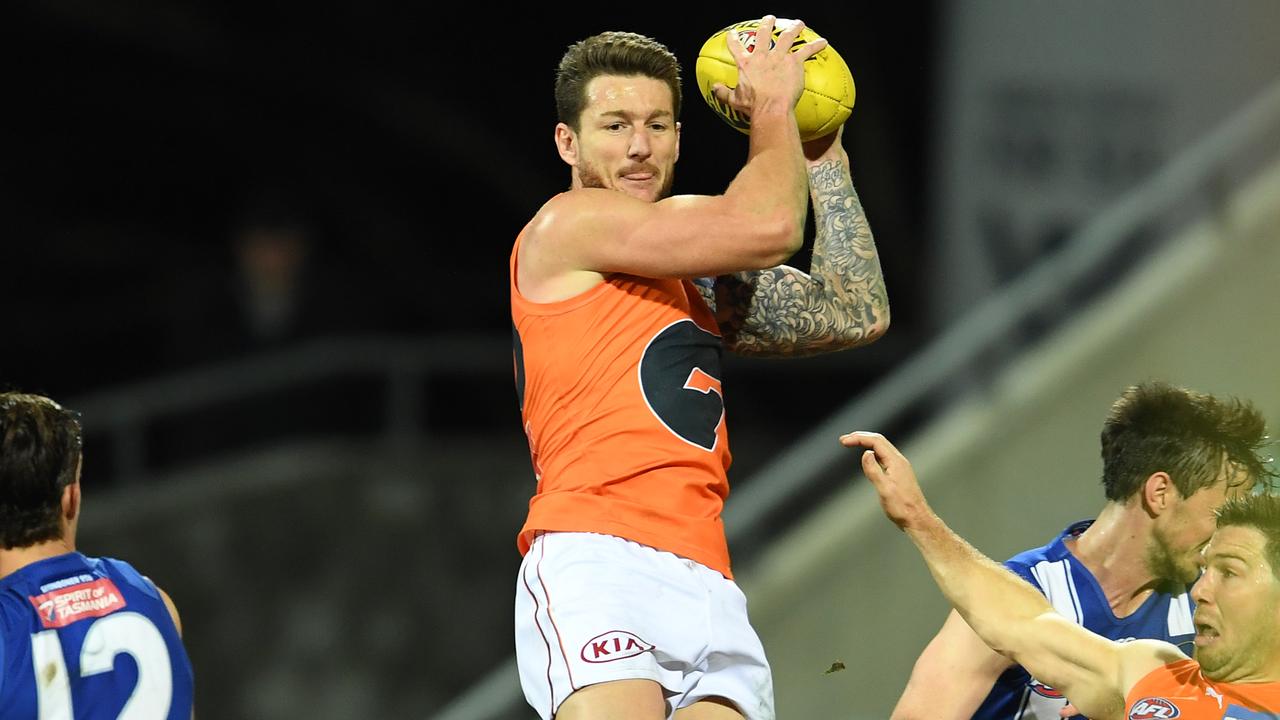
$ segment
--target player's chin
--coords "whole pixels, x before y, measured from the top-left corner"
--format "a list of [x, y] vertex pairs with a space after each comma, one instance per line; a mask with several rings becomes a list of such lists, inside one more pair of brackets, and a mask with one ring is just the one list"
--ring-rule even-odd
[[1191, 585], [1199, 580], [1201, 573], [1201, 567], [1195, 559], [1189, 559], [1177, 568], [1178, 574], [1177, 580], [1179, 584], [1186, 585]]
[[1211, 639], [1197, 638], [1194, 650], [1194, 659], [1200, 664], [1203, 671], [1211, 675], [1223, 667], [1228, 656], [1221, 648], [1221, 639], [1216, 637]]
[[632, 183], [628, 181], [624, 181], [617, 186], [617, 189], [627, 195], [646, 202], [655, 202], [663, 197], [662, 188], [655, 183], [653, 185]]

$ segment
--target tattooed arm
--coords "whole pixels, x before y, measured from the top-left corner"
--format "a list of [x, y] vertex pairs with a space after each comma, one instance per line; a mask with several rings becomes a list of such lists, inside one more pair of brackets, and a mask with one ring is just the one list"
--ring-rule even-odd
[[787, 265], [717, 277], [714, 290], [699, 285], [704, 298], [716, 313], [727, 349], [742, 355], [777, 357], [819, 354], [868, 344], [882, 336], [890, 324], [888, 299], [872, 234], [851, 180], [848, 159], [840, 141], [843, 129], [832, 135], [806, 144], [809, 186], [817, 227], [809, 274]]

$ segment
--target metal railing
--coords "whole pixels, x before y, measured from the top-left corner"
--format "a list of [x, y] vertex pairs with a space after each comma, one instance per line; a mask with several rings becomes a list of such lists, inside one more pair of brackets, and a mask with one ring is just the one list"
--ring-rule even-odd
[[384, 432], [390, 442], [411, 442], [420, 436], [427, 420], [422, 402], [426, 379], [433, 374], [472, 375], [498, 373], [511, 367], [511, 347], [506, 336], [451, 336], [436, 338], [410, 339], [381, 337], [320, 339], [288, 349], [202, 368], [198, 368], [78, 398], [66, 403], [85, 417], [86, 433], [105, 433], [110, 439], [113, 473], [120, 483], [135, 482], [148, 475], [147, 429], [150, 424], [181, 413], [248, 398], [259, 394], [346, 375], [368, 375], [386, 378]]
[[[902, 411], [938, 393], [953, 376], [971, 366], [988, 348], [1012, 334], [1021, 324], [1055, 302], [1066, 289], [1083, 281], [1145, 224], [1190, 196], [1220, 193], [1222, 176], [1235, 162], [1274, 156], [1280, 129], [1280, 82], [1276, 82], [1249, 104], [1075, 233], [1062, 247], [976, 306], [902, 365], [753, 474], [734, 494], [725, 511], [726, 532], [731, 546], [754, 534], [771, 513], [813, 486], [848, 457], [832, 439], [855, 427], [871, 429], [885, 427]], [[521, 699], [515, 662], [512, 656], [435, 715], [432, 720], [496, 720], [507, 717]], [[1255, 156], [1241, 158], [1252, 150]]]

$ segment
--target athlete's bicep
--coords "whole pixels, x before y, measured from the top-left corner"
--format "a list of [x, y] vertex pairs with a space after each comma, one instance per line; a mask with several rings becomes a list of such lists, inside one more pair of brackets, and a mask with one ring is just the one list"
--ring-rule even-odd
[[1120, 648], [1120, 684], [1127, 692], [1145, 676], [1163, 665], [1191, 659], [1176, 646], [1164, 641], [1151, 639], [1141, 639], [1122, 644]]
[[1024, 658], [1022, 663], [1035, 677], [1044, 679], [1063, 693], [1080, 715], [1098, 720], [1125, 718], [1126, 697], [1130, 689], [1144, 676], [1165, 664], [1188, 659], [1176, 646], [1160, 640], [1143, 639], [1122, 643], [1104, 638], [1054, 613], [1047, 613], [1033, 630], [1042, 645], [1037, 654]]
[[803, 229], [787, 218], [754, 217], [725, 196], [678, 195], [652, 204], [614, 191], [588, 189], [565, 193], [546, 204], [530, 226], [531, 245], [541, 262], [553, 264], [552, 272], [583, 270], [604, 273], [616, 272], [648, 277], [700, 277], [768, 267], [780, 262], [798, 249]]
[[883, 326], [864, 313], [852, 311], [838, 294], [821, 279], [786, 264], [760, 270], [717, 277], [718, 319], [723, 332], [726, 349], [740, 355], [763, 357], [791, 357], [811, 355], [844, 349], [873, 341], [883, 330]]
[[[1127, 689], [1124, 652], [1133, 643], [1121, 644], [1096, 634], [1049, 609], [1019, 628], [1023, 641], [1012, 655], [1014, 661], [1020, 664], [1033, 676], [1058, 690], [1087, 717], [1096, 718], [1116, 717], [1122, 710]], [[1166, 643], [1161, 643], [1176, 653], [1177, 649]]]
[[937, 634], [918, 658], [906, 687], [892, 715], [893, 720], [968, 720], [979, 707], [1002, 672], [1012, 666], [1011, 661], [987, 647], [953, 609]]

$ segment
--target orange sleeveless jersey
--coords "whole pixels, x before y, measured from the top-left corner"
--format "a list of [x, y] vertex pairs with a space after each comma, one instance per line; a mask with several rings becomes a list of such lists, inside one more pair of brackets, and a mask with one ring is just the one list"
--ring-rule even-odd
[[516, 383], [537, 482], [526, 522], [518, 537], [519, 552], [526, 553], [537, 531], [583, 531], [614, 535], [689, 558], [732, 578], [721, 513], [728, 492], [727, 471], [730, 461], [720, 378], [721, 343], [715, 318], [690, 281], [609, 274], [601, 284], [573, 298], [553, 303], [534, 303], [523, 297], [516, 286], [516, 262], [523, 231], [511, 253], [510, 278]]
[[1237, 684], [1229, 683], [1216, 683], [1204, 677], [1199, 664], [1193, 660], [1184, 660], [1165, 665], [1146, 675], [1135, 684], [1126, 697], [1129, 720], [1156, 720], [1164, 718], [1181, 718], [1185, 720], [1257, 720], [1274, 719], [1280, 711], [1280, 683]]

